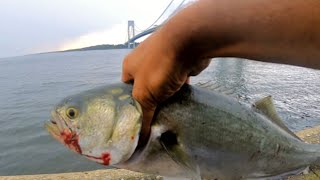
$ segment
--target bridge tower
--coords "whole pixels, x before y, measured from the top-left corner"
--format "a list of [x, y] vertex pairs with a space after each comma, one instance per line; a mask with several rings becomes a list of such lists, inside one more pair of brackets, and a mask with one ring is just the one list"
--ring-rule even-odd
[[128, 32], [128, 48], [131, 48], [131, 44], [132, 44], [132, 48], [135, 48], [135, 43], [134, 41], [132, 42], [129, 40], [135, 36], [134, 20], [133, 22], [133, 20], [129, 20], [128, 23], [128, 30], [127, 28]]

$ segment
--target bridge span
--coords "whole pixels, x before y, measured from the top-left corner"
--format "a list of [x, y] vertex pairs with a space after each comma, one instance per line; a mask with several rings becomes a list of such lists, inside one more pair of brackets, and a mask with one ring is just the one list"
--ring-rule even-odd
[[[128, 23], [128, 40], [126, 43], [128, 44], [128, 48], [134, 48], [135, 46], [135, 41], [140, 38], [147, 35], [152, 33], [158, 29], [163, 23], [163, 21], [160, 25], [156, 25], [156, 24], [161, 18], [173, 3], [174, 1], [175, 0], [171, 0], [171, 1], [164, 10], [158, 18], [147, 28], [140, 33], [136, 35], [135, 34], [136, 30], [135, 30], [136, 28], [138, 29], [135, 24], [133, 20], [129, 20]], [[181, 0], [179, 5], [178, 6], [168, 17], [169, 17], [176, 13], [182, 6], [186, 0]]]
[[128, 43], [128, 48], [132, 48], [131, 47], [132, 44], [134, 49], [134, 46], [135, 43], [134, 42], [138, 39], [142, 37], [152, 33], [157, 30], [160, 26], [157, 26], [153, 27], [142, 32], [136, 35], [130, 39], [128, 40], [127, 45]]

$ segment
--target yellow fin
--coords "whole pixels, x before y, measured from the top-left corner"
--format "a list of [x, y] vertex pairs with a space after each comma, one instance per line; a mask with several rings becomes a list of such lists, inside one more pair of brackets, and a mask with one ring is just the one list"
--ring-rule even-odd
[[283, 121], [278, 115], [274, 106], [273, 101], [271, 96], [267, 96], [267, 97], [261, 99], [255, 102], [255, 108], [259, 110], [266, 116], [274, 123], [276, 124], [284, 130], [295, 137], [300, 140], [300, 138], [289, 129], [283, 122]]

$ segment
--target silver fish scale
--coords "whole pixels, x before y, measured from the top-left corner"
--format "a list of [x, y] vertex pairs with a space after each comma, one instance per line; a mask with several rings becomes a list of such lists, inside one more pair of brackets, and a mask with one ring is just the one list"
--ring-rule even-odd
[[[166, 131], [171, 131], [176, 134], [178, 145], [191, 157], [200, 171], [202, 178], [213, 179], [238, 179], [271, 177], [303, 168], [315, 162], [319, 156], [319, 146], [307, 144], [297, 139], [273, 123], [265, 116], [242, 104], [235, 100], [222, 95], [187, 85], [185, 85], [179, 92], [159, 107], [152, 130], [150, 142], [136, 160], [133, 170], [143, 168], [147, 165], [148, 167], [155, 167], [154, 164], [157, 164], [155, 173], [151, 168], [144, 169], [146, 172], [172, 176], [175, 172], [177, 176], [188, 176], [188, 173], [183, 173], [186, 169], [179, 167], [171, 167], [172, 159], [165, 155], [166, 151], [160, 145], [158, 134], [152, 133], [160, 126]], [[170, 167], [170, 172], [163, 170], [159, 166], [166, 167]], [[162, 159], [154, 159], [155, 156], [167, 157]], [[126, 168], [131, 169], [130, 162]]]

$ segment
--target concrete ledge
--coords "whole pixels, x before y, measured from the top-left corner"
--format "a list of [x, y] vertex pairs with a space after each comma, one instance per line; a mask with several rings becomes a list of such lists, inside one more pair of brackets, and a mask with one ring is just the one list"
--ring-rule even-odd
[[138, 180], [142, 179], [147, 180], [159, 180], [164, 179], [160, 176], [157, 176], [139, 173], [126, 170], [118, 169], [108, 169], [104, 170], [87, 171], [83, 172], [66, 173], [54, 174], [48, 174], [32, 175], [10, 176], [0, 176], [0, 180]]
[[[0, 179], [7, 180], [57, 180], [55, 179], [64, 180], [70, 180], [68, 179], [75, 180], [81, 179], [87, 180], [91, 179], [98, 180], [159, 180], [164, 179], [160, 176], [157, 176], [146, 174], [139, 173], [126, 170], [118, 169], [107, 169], [105, 170], [101, 170], [82, 172], [67, 173], [55, 174], [48, 174], [32, 175], [10, 176], [0, 176]], [[320, 125], [312, 128], [300, 131], [296, 133], [300, 138], [309, 143], [316, 143], [320, 144]], [[312, 171], [314, 171], [306, 175], [302, 175], [294, 176], [287, 178], [290, 180], [320, 180], [320, 167], [311, 167]]]
[[[306, 129], [298, 132], [296, 133], [298, 137], [299, 137], [306, 142], [313, 144], [320, 144], [320, 126], [314, 126], [316, 127]], [[290, 180], [319, 180], [320, 178], [320, 166], [314, 166], [309, 168], [312, 170], [308, 173], [310, 174], [294, 176], [287, 178]]]

